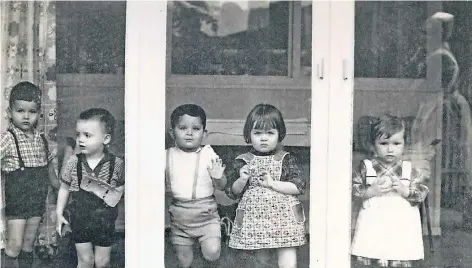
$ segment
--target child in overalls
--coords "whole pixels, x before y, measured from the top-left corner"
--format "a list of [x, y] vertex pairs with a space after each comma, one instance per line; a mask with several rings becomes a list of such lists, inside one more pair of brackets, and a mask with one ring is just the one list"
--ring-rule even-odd
[[166, 150], [166, 195], [173, 198], [168, 210], [170, 215], [172, 242], [175, 248], [180, 265], [179, 267], [185, 268], [190, 267], [193, 261], [193, 245], [195, 238], [199, 241], [204, 259], [206, 261], [205, 268], [217, 267], [221, 249], [221, 225], [214, 193], [215, 189], [224, 190], [226, 179], [223, 173], [225, 166], [217, 155], [209, 145], [201, 146], [203, 139], [207, 136], [206, 125], [206, 114], [202, 108], [193, 104], [185, 104], [176, 108], [171, 115], [171, 126], [170, 133], [175, 142], [175, 146]]
[[418, 169], [412, 167], [411, 162], [402, 160], [405, 141], [405, 126], [403, 120], [397, 117], [387, 115], [380, 118], [372, 127], [372, 143], [375, 155], [372, 159], [366, 159], [361, 162], [353, 176], [353, 194], [355, 201], [362, 203], [358, 216], [351, 251], [355, 265], [362, 267], [411, 267], [424, 258], [423, 240], [420, 214], [418, 205], [424, 201], [428, 193], [425, 178]]
[[[71, 237], [76, 246], [79, 268], [105, 268], [110, 267], [111, 248], [115, 235], [115, 221], [118, 215], [117, 200], [111, 205], [104, 196], [110, 191], [124, 193], [124, 161], [108, 152], [107, 147], [113, 139], [115, 120], [108, 110], [97, 108], [92, 108], [81, 113], [76, 125], [77, 137], [77, 143], [80, 149], [80, 153], [69, 158], [63, 172], [61, 179], [62, 183], [59, 191], [57, 203], [57, 232], [61, 234], [63, 224], [70, 224], [63, 214], [70, 192], [71, 200], [68, 206], [70, 214]], [[101, 188], [89, 188], [90, 183], [101, 182], [97, 185], [107, 185], [111, 187], [105, 192], [100, 192]]]
[[58, 180], [52, 163], [53, 157], [49, 152], [46, 138], [36, 130], [37, 123], [40, 116], [41, 100], [41, 91], [37, 86], [29, 82], [20, 82], [12, 88], [10, 95], [8, 113], [10, 120], [8, 130], [1, 135], [1, 165], [2, 177], [5, 195], [5, 204], [4, 211], [7, 222], [6, 240], [7, 244], [1, 258], [2, 267], [16, 267], [16, 258], [20, 268], [31, 267], [34, 258], [33, 245], [42, 216], [45, 212], [45, 207], [49, 184], [58, 189], [60, 184]]

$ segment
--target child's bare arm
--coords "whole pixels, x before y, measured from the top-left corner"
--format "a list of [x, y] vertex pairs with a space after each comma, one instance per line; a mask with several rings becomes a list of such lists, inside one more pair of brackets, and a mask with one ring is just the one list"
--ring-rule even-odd
[[291, 182], [287, 181], [276, 181], [271, 178], [269, 174], [265, 174], [263, 177], [263, 185], [278, 192], [285, 194], [293, 195], [297, 195], [301, 194], [301, 192], [295, 184]]
[[61, 184], [57, 176], [56, 171], [52, 162], [49, 162], [48, 167], [49, 180], [52, 186], [57, 190], [60, 188]]
[[68, 200], [69, 194], [69, 185], [62, 183], [59, 189], [56, 207], [56, 215], [57, 219], [56, 224], [56, 230], [59, 235], [62, 235], [62, 225], [65, 224], [69, 224], [67, 220], [65, 218], [63, 214], [66, 205]]
[[227, 182], [226, 176], [224, 175], [224, 171], [226, 167], [222, 162], [222, 160], [218, 157], [211, 159], [212, 163], [207, 169], [212, 180], [214, 186], [219, 190], [224, 190], [225, 187]]
[[234, 195], [239, 195], [244, 189], [247, 183], [250, 178], [250, 174], [249, 167], [248, 165], [244, 165], [239, 171], [239, 178], [235, 180], [235, 181], [231, 187], [231, 190]]

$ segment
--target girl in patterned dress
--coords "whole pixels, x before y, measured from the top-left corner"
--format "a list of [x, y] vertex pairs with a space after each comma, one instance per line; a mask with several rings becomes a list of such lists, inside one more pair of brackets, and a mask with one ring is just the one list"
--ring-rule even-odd
[[371, 137], [375, 155], [372, 159], [363, 160], [354, 173], [353, 180], [353, 197], [362, 204], [358, 216], [351, 251], [355, 264], [360, 267], [411, 267], [424, 258], [423, 240], [420, 215], [418, 206], [427, 197], [428, 189], [425, 183], [425, 178], [420, 171], [412, 166], [411, 162], [402, 160], [405, 136], [405, 126], [403, 120], [397, 117], [387, 115], [382, 117], [373, 125]]
[[297, 247], [306, 244], [305, 231], [305, 216], [302, 204], [296, 196], [304, 193], [306, 184], [294, 157], [283, 149], [281, 143], [285, 136], [286, 130], [281, 112], [273, 106], [268, 104], [259, 104], [252, 109], [247, 118], [244, 128], [244, 137], [246, 142], [252, 145], [251, 151], [236, 157], [234, 167], [228, 176], [228, 182], [227, 195], [235, 199], [240, 198], [228, 247], [245, 250], [254, 250], [256, 259], [255, 267], [270, 267], [271, 253], [277, 253], [279, 267], [297, 267]]

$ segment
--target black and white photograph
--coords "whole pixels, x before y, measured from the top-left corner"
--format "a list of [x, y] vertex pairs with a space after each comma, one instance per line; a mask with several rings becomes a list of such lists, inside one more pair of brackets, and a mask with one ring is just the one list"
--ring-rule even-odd
[[64, 1], [1, 1], [2, 94], [1, 109], [1, 162], [2, 178], [1, 257], [1, 268], [26, 268], [125, 267], [125, 212], [124, 208], [125, 166], [124, 79], [125, 54], [126, 2]]
[[310, 128], [311, 104], [311, 61], [312, 1], [175, 1], [167, 3], [166, 70], [166, 177], [165, 267], [309, 267]]
[[472, 4], [468, 1], [282, 1], [278, 0], [146, 1], [0, 1], [1, 121], [0, 247], [2, 268], [120, 268], [124, 267], [213, 268], [326, 268], [351, 267], [472, 268]]

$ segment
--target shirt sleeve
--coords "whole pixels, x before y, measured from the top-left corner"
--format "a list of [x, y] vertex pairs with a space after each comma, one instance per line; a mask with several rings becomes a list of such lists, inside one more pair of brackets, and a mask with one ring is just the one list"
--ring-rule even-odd
[[281, 181], [290, 182], [296, 185], [297, 189], [301, 192], [299, 193], [303, 195], [306, 189], [306, 180], [302, 174], [299, 164], [297, 162], [297, 158], [290, 154], [287, 154], [284, 158], [282, 164], [282, 166]]
[[366, 168], [364, 163], [360, 162], [358, 166], [353, 169], [352, 174], [352, 194], [355, 199], [361, 198], [365, 195], [366, 191], [369, 186], [364, 183], [365, 182], [366, 174]]
[[249, 183], [247, 183], [243, 190], [240, 194], [234, 194], [232, 190], [232, 187], [234, 183], [239, 177], [239, 172], [241, 168], [245, 165], [246, 165], [245, 161], [241, 159], [236, 159], [232, 165], [232, 167], [227, 168], [226, 176], [227, 180], [227, 184], [225, 190], [226, 195], [230, 198], [235, 200], [241, 198], [244, 193], [247, 189]]
[[12, 153], [12, 146], [11, 146], [13, 142], [11, 135], [9, 132], [5, 132], [1, 134], [0, 143], [1, 150], [0, 157], [2, 159], [7, 155], [11, 155]]
[[[77, 156], [73, 155], [74, 156], [71, 156], [67, 162], [63, 173], [60, 181], [70, 186], [73, 184], [78, 184], [77, 176], [72, 176], [73, 171], [76, 169], [78, 160]], [[77, 172], [76, 170], [75, 173]]]
[[416, 168], [412, 168], [412, 174], [410, 186], [410, 191], [409, 195], [406, 199], [411, 203], [415, 205], [420, 203], [424, 201], [427, 196], [429, 192], [429, 190], [427, 186], [426, 187], [427, 182], [427, 178], [421, 170]]
[[125, 164], [123, 159], [118, 157], [117, 156], [115, 166], [117, 177], [117, 182], [116, 186], [118, 187], [124, 185], [125, 183]]

